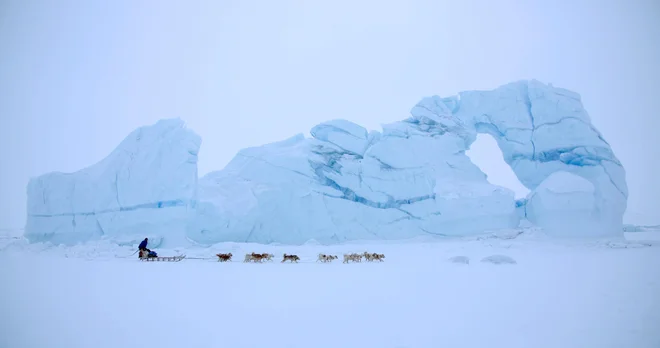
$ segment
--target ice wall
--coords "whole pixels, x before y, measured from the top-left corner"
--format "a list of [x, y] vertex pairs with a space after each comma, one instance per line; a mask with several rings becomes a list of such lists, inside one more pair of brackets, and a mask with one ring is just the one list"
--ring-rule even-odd
[[122, 239], [147, 235], [157, 235], [166, 236], [164, 242], [174, 245], [184, 243], [185, 229], [196, 202], [197, 180], [197, 156], [201, 142], [200, 136], [185, 128], [182, 119], [161, 120], [154, 125], [140, 128], [131, 133], [110, 155], [97, 164], [74, 173], [49, 173], [30, 180], [27, 188], [28, 200], [25, 236], [31, 241], [47, 241], [66, 244], [101, 238]]
[[192, 219], [188, 234], [189, 238], [203, 244], [210, 244], [223, 241], [300, 244], [312, 239], [327, 244], [359, 239], [399, 239], [422, 235], [456, 236], [479, 233], [486, 229], [510, 228], [518, 225], [514, 196], [510, 190], [489, 184], [484, 175], [464, 154], [467, 134], [460, 131], [462, 126], [454, 120], [414, 113], [410, 119], [386, 126], [383, 133], [369, 132], [343, 119], [327, 122], [312, 128], [312, 139], [299, 135], [278, 143], [242, 150], [222, 171], [211, 173], [200, 180], [200, 195], [196, 218]]
[[[370, 131], [346, 120], [332, 120], [313, 127], [310, 138], [300, 134], [280, 142], [244, 149], [222, 170], [208, 174], [197, 182], [196, 160], [201, 140], [178, 120], [167, 120], [136, 130], [104, 161], [73, 174], [51, 173], [32, 180], [28, 186], [28, 218], [25, 235], [33, 241], [73, 242], [105, 237], [133, 240], [142, 235], [154, 236], [167, 245], [179, 245], [191, 242], [206, 245], [225, 241], [300, 244], [312, 239], [327, 244], [360, 239], [401, 239], [420, 235], [459, 236], [516, 226], [525, 218], [546, 230], [550, 235], [573, 236], [620, 236], [627, 198], [625, 171], [601, 134], [594, 128], [578, 94], [533, 80], [511, 83], [490, 91], [468, 91], [449, 98], [427, 97], [414, 106], [408, 119], [383, 126], [382, 132]], [[479, 132], [492, 135], [518, 178], [531, 192], [527, 198], [515, 201], [512, 191], [491, 184], [465, 154]]]
[[[532, 80], [511, 83], [491, 91], [469, 91], [450, 98], [431, 97], [422, 99], [412, 110], [409, 119], [384, 126], [383, 131], [369, 133], [361, 127], [345, 120], [335, 120], [318, 125], [311, 130], [311, 140], [299, 135], [283, 142], [244, 150], [223, 170], [209, 175], [201, 180], [200, 208], [188, 231], [189, 237], [204, 244], [227, 240], [237, 241], [301, 243], [308, 239], [329, 243], [355, 239], [394, 239], [426, 234], [441, 235], [464, 235], [514, 226], [533, 209], [532, 221], [554, 235], [620, 235], [627, 196], [624, 170], [601, 134], [594, 128], [578, 94]], [[526, 199], [515, 201], [509, 190], [489, 184], [481, 172], [464, 153], [475, 140], [477, 133], [488, 133], [496, 139], [505, 159], [523, 184], [532, 191]], [[572, 198], [580, 200], [579, 209], [566, 214], [561, 224], [554, 220], [571, 202], [564, 191], [564, 199], [552, 198], [550, 189], [556, 182], [546, 180], [557, 172], [568, 173], [588, 184], [589, 192], [577, 191]]]
[[554, 236], [565, 237], [577, 236], [586, 237], [601, 235], [608, 227], [594, 212], [596, 198], [594, 185], [588, 180], [565, 171], [559, 171], [551, 174], [530, 194], [526, 206], [526, 218], [536, 226], [543, 226], [546, 232]]

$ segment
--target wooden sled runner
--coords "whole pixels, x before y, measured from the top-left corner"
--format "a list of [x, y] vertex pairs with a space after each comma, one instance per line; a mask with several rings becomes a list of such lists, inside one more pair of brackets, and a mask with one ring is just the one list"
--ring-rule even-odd
[[144, 257], [140, 258], [140, 260], [145, 261], [151, 261], [156, 262], [160, 261], [173, 262], [178, 262], [184, 259], [186, 255], [182, 255], [178, 256], [166, 256], [148, 257]]

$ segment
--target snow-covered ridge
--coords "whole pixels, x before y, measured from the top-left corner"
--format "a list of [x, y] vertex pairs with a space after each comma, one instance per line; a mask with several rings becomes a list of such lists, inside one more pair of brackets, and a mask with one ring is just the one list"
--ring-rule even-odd
[[[74, 174], [51, 173], [32, 180], [28, 187], [28, 220], [25, 235], [36, 241], [50, 240], [66, 243], [118, 235], [148, 233], [160, 235], [167, 246], [191, 243], [207, 245], [223, 242], [244, 242], [301, 244], [311, 239], [327, 245], [349, 240], [410, 238], [417, 236], [471, 236], [485, 231], [514, 228], [525, 218], [553, 235], [621, 236], [627, 197], [625, 171], [602, 135], [594, 128], [578, 94], [533, 80], [510, 83], [491, 91], [470, 91], [446, 98], [435, 96], [421, 99], [405, 120], [383, 126], [382, 132], [368, 130], [347, 120], [332, 120], [312, 127], [310, 139], [300, 134], [280, 142], [244, 149], [222, 170], [197, 179], [196, 159], [201, 141], [197, 135], [183, 127], [182, 120], [166, 120], [133, 132], [106, 160]], [[506, 161], [531, 193], [526, 199], [516, 201], [512, 191], [488, 183], [485, 174], [464, 154], [480, 133], [488, 133], [496, 139]]]

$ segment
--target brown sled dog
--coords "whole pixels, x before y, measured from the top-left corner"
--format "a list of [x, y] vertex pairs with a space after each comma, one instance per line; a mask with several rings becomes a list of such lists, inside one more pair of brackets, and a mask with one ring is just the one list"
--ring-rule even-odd
[[261, 262], [265, 259], [267, 254], [260, 254], [252, 252], [253, 253], [247, 254], [246, 254], [244, 262]]

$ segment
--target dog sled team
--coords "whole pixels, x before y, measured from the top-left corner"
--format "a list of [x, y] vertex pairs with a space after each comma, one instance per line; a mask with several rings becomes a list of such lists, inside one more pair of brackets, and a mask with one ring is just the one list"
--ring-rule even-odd
[[[146, 238], [138, 245], [139, 259], [144, 260], [154, 260], [175, 261], [181, 260], [184, 256], [168, 257], [159, 257], [157, 253], [147, 248], [148, 238]], [[383, 262], [386, 255], [375, 253], [370, 253], [366, 252], [360, 254], [356, 253], [346, 254], [343, 255], [343, 263], [356, 262], [362, 262], [363, 257], [368, 262], [378, 261]], [[274, 254], [266, 253], [261, 254], [253, 252], [245, 255], [244, 262], [257, 262], [272, 261], [274, 257]], [[335, 255], [330, 255], [319, 253], [317, 261], [325, 263], [330, 262], [339, 258]], [[283, 256], [281, 263], [288, 261], [292, 263], [297, 263], [300, 261], [300, 257], [296, 255], [289, 255], [285, 253]], [[231, 253], [216, 253], [219, 262], [226, 262], [231, 261], [233, 254]]]
[[[377, 261], [384, 262], [385, 254], [371, 253], [365, 252], [361, 254], [356, 253], [346, 254], [343, 255], [343, 263], [349, 263], [350, 261], [357, 262], [361, 262], [363, 258], [368, 262]], [[255, 262], [272, 261], [274, 256], [275, 255], [267, 253], [261, 254], [252, 252], [245, 255], [244, 262]], [[322, 262], [324, 263], [331, 262], [335, 259], [339, 258], [335, 255], [329, 255], [320, 253], [316, 262]], [[219, 262], [224, 262], [231, 261], [233, 254], [231, 253], [221, 253], [216, 254]], [[300, 261], [300, 257], [296, 255], [289, 255], [285, 253], [283, 256], [281, 263], [288, 261], [292, 263]]]

